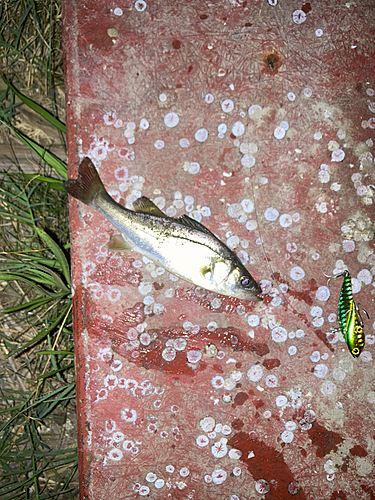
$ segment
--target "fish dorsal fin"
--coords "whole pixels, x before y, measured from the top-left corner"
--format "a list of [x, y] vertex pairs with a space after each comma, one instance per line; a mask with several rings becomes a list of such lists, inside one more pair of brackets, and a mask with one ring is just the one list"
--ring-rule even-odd
[[133, 207], [136, 212], [141, 213], [157, 216], [161, 217], [165, 217], [165, 215], [151, 200], [146, 197], [143, 196], [133, 202]]
[[210, 235], [215, 237], [216, 239], [216, 236], [203, 225], [197, 221], [188, 216], [189, 215], [183, 214], [185, 215], [180, 216], [177, 220], [179, 223], [188, 227]]

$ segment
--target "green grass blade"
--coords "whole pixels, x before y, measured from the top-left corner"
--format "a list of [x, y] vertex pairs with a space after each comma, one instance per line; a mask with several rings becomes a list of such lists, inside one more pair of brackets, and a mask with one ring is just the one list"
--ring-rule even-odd
[[47, 350], [45, 351], [39, 351], [35, 354], [40, 355], [62, 355], [66, 356], [69, 355], [73, 355], [73, 353], [72, 351], [62, 350]]
[[27, 349], [44, 339], [48, 334], [50, 332], [56, 328], [70, 308], [70, 303], [62, 312], [50, 325], [46, 327], [38, 334], [34, 336], [34, 338], [29, 341], [24, 343], [23, 345], [12, 351], [8, 353], [5, 357], [7, 358], [18, 354], [23, 351]]
[[2, 313], [7, 314], [16, 312], [20, 311], [29, 312], [53, 300], [52, 298], [48, 297], [44, 297], [42, 298], [30, 301], [24, 304], [21, 304], [17, 306], [6, 309], [3, 310]]
[[37, 113], [59, 130], [66, 133], [66, 126], [59, 120], [48, 111], [38, 104], [25, 96], [14, 87], [4, 75], [2, 75], [3, 80], [8, 87], [10, 89], [28, 106]]
[[24, 174], [25, 179], [30, 180], [28, 181], [44, 182], [48, 183], [50, 188], [58, 191], [65, 192], [64, 188], [63, 187], [63, 182], [55, 178], [38, 175], [30, 174]]
[[68, 365], [55, 370], [49, 372], [41, 375], [38, 378], [39, 380], [51, 377], [52, 376], [56, 375], [56, 374], [74, 367], [74, 362], [69, 364]]
[[47, 150], [31, 139], [18, 130], [2, 121], [3, 124], [10, 128], [19, 140], [26, 145], [37, 155], [51, 167], [60, 175], [65, 179], [67, 179], [67, 169], [66, 164], [55, 155]]
[[47, 245], [53, 253], [60, 264], [65, 279], [70, 287], [70, 268], [67, 260], [64, 253], [61, 249], [55, 242], [43, 229], [36, 227], [36, 231], [41, 238]]

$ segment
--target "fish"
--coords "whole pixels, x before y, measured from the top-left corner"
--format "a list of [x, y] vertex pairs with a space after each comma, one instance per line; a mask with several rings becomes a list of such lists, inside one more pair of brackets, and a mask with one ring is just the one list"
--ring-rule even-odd
[[338, 316], [339, 326], [351, 355], [356, 359], [361, 353], [365, 344], [365, 339], [363, 329], [364, 324], [360, 312], [363, 311], [369, 319], [368, 312], [361, 308], [360, 303], [356, 304], [353, 297], [351, 278], [350, 272], [346, 270], [333, 276], [328, 276], [323, 272], [328, 279], [327, 285], [329, 285], [329, 280], [335, 278], [344, 277], [339, 299]]
[[149, 198], [142, 196], [133, 202], [134, 211], [124, 207], [111, 198], [106, 190], [92, 161], [86, 156], [79, 166], [77, 178], [64, 182], [64, 189], [73, 197], [94, 209], [109, 220], [121, 233], [111, 237], [107, 246], [110, 251], [135, 251], [143, 255], [173, 275], [197, 286], [216, 293], [249, 301], [262, 301], [262, 290], [259, 284], [250, 274], [233, 251], [229, 248], [205, 226], [185, 214], [177, 218], [167, 217]]

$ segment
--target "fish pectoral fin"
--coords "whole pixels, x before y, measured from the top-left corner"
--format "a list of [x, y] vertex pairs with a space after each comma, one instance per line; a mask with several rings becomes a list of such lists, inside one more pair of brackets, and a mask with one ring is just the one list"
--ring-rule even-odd
[[188, 227], [210, 235], [216, 238], [216, 236], [203, 225], [197, 221], [185, 214], [181, 215], [177, 220], [179, 223]]
[[204, 278], [207, 278], [205, 279], [210, 280], [212, 275], [212, 271], [210, 267], [206, 266], [204, 266], [200, 268], [200, 271]]
[[116, 234], [111, 236], [106, 246], [109, 251], [116, 252], [122, 252], [131, 251], [132, 249], [124, 240], [124, 239], [121, 234]]
[[136, 212], [162, 217], [166, 217], [166, 216], [151, 200], [146, 197], [143, 196], [133, 202], [133, 207]]

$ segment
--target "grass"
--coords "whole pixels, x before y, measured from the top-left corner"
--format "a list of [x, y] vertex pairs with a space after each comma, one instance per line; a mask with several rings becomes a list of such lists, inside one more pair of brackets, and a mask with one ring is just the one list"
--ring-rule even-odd
[[[0, 140], [8, 145], [7, 168], [0, 168], [0, 467], [0, 498], [4, 500], [17, 499], [78, 498], [76, 433], [75, 386], [69, 253], [67, 196], [62, 188], [62, 180], [67, 177], [65, 162], [47, 150], [57, 138], [65, 145], [62, 60], [61, 7], [60, 1], [8, 0], [0, 3], [0, 68], [5, 79], [0, 94]], [[17, 153], [21, 141], [32, 153], [35, 174], [25, 174]], [[50, 134], [39, 128], [40, 118], [46, 119]], [[39, 118], [34, 125], [30, 116]]]

